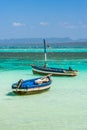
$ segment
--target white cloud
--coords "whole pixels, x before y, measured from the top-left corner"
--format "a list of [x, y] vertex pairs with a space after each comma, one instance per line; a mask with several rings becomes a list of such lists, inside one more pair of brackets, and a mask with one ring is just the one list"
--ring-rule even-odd
[[75, 29], [77, 27], [74, 25], [68, 25], [64, 27], [70, 29]]
[[87, 28], [87, 24], [85, 24], [81, 22], [80, 22], [76, 24], [69, 23], [67, 22], [62, 22], [64, 23], [59, 23], [60, 26], [67, 29], [77, 29], [81, 28], [86, 29]]
[[12, 25], [16, 27], [25, 26], [27, 25], [19, 22], [13, 22], [13, 24]]
[[87, 28], [87, 24], [80, 22], [79, 23], [79, 27], [83, 28]]
[[60, 23], [60, 26], [64, 28], [70, 29], [74, 29], [78, 27], [74, 24], [71, 24], [67, 22], [63, 22], [65, 23]]
[[83, 28], [87, 28], [87, 25], [83, 24], [82, 27]]
[[40, 22], [40, 25], [43, 26], [47, 26], [49, 24], [46, 22]]

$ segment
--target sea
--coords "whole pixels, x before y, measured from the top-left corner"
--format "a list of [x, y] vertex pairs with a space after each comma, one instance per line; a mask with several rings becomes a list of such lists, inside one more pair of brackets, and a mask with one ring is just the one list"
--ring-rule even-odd
[[13, 93], [11, 88], [12, 84], [22, 79], [24, 80], [33, 78], [37, 77], [41, 77], [41, 75], [36, 75], [32, 73], [32, 71], [31, 64], [38, 65], [43, 65], [44, 63], [44, 57], [43, 48], [8, 48], [0, 49], [0, 130], [87, 130], [87, 48], [76, 48], [72, 47], [74, 48], [49, 48], [47, 51], [47, 66], [54, 67], [68, 68], [69, 66], [76, 70], [78, 70], [78, 75], [74, 77], [69, 77], [63, 76], [65, 77], [57, 76], [51, 76], [52, 82], [51, 88], [47, 91], [39, 94], [29, 95], [20, 96]]

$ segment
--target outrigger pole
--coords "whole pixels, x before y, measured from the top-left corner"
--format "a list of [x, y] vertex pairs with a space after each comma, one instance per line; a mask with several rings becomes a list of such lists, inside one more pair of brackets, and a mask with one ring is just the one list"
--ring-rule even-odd
[[47, 56], [46, 55], [46, 44], [45, 39], [43, 39], [44, 43], [44, 67], [46, 67]]

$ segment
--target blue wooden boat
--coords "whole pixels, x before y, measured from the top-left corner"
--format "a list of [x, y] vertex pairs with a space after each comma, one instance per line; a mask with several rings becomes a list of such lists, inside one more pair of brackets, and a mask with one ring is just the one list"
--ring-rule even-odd
[[51, 86], [52, 81], [50, 76], [52, 75], [47, 75], [47, 76], [36, 78], [22, 81], [24, 80], [21, 79], [17, 82], [13, 84], [12, 85], [12, 91], [16, 94], [22, 95], [25, 94], [33, 94], [42, 92], [48, 90]]
[[78, 71], [76, 70], [71, 70], [71, 68], [67, 69], [58, 68], [48, 67], [38, 66], [32, 65], [32, 70], [34, 74], [51, 74], [55, 76], [76, 76]]
[[46, 53], [46, 43], [44, 38], [44, 65], [43, 66], [31, 65], [33, 73], [36, 74], [34, 73], [41, 74], [47, 74], [45, 75], [50, 74], [57, 76], [76, 76], [78, 72], [77, 70], [73, 70], [70, 66], [68, 69], [60, 68], [47, 67], [46, 64], [46, 58], [47, 60], [46, 56], [47, 58]]

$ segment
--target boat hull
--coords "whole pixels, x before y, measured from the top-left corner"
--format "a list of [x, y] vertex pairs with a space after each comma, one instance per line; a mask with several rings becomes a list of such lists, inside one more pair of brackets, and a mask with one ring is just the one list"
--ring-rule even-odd
[[41, 88], [37, 89], [30, 89], [32, 90], [28, 89], [26, 90], [18, 89], [12, 89], [15, 94], [22, 95], [29, 95], [42, 93], [50, 89], [51, 86], [46, 86], [46, 87], [39, 89]]
[[[32, 70], [34, 74], [40, 74], [44, 75], [51, 74], [55, 76], [76, 76], [77, 75], [77, 71], [76, 70], [70, 71], [71, 70], [66, 70], [62, 69], [61, 71], [58, 71], [58, 69], [53, 69], [55, 68], [51, 69], [42, 67], [43, 68], [40, 67], [32, 66]], [[56, 71], [55, 72], [55, 70], [56, 70]]]

